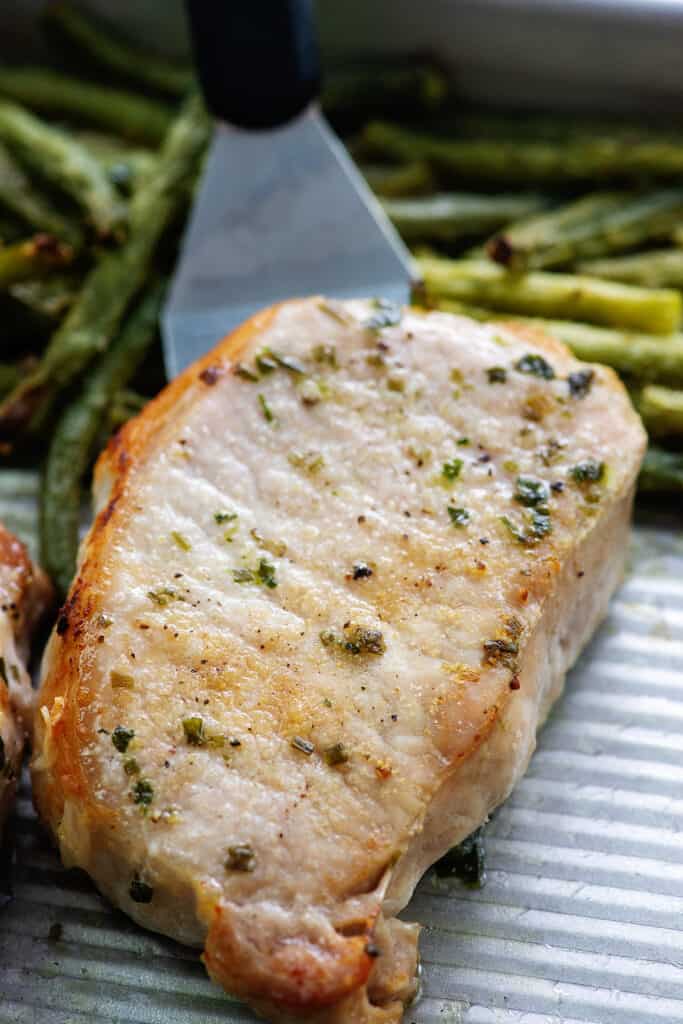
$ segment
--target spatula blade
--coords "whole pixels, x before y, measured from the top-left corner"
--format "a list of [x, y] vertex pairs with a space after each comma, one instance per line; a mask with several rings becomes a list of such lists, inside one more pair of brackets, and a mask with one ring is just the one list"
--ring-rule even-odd
[[252, 132], [219, 125], [216, 130], [162, 321], [165, 364], [170, 379], [258, 309], [283, 299], [321, 293], [334, 297], [379, 296], [398, 303], [408, 302], [413, 271], [410, 256], [345, 151], [316, 109], [312, 108], [286, 126], [270, 131]]

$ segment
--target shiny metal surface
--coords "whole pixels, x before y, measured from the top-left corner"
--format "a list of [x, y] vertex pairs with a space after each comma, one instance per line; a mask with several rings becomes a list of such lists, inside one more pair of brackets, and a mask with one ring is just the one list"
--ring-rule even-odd
[[[645, 518], [634, 534], [630, 572], [606, 623], [569, 678], [566, 694], [542, 734], [528, 773], [487, 829], [488, 880], [481, 892], [445, 884], [427, 875], [405, 915], [423, 923], [424, 995], [406, 1015], [406, 1024], [676, 1024], [683, 1021], [683, 530]], [[329, 51], [432, 49], [458, 69], [462, 92], [472, 99], [605, 108], [657, 109], [680, 98], [683, 4], [674, 0], [422, 0], [392, 0], [387, 28], [387, 0], [318, 1]], [[16, 845], [9, 872], [0, 864], [0, 1024], [246, 1024], [256, 1019], [208, 982], [196, 953], [141, 929], [105, 904], [84, 876], [64, 871], [37, 823], [25, 785], [11, 826]], [[0, 496], [0, 519], [35, 545], [37, 477], [21, 472], [12, 482], [10, 500]], [[119, 0], [115, 15], [130, 25], [136, 38], [172, 26], [173, 43], [182, 39], [179, 0], [164, 4], [164, 26], [158, 26], [159, 0]], [[28, 0], [3, 8], [0, 47], [14, 56], [33, 41], [30, 26], [42, 0]], [[89, 5], [111, 14], [109, 0], [89, 0]]]
[[222, 125], [217, 127], [162, 320], [165, 362], [169, 379], [252, 314], [276, 301], [318, 293], [336, 297], [379, 296], [403, 304], [409, 300], [411, 272], [410, 256], [345, 151], [316, 109], [312, 108], [285, 126], [273, 131], [245, 131]]
[[[481, 891], [439, 880], [429, 872], [404, 916], [422, 922], [423, 996], [406, 1014], [405, 1024], [675, 1024], [683, 1019], [683, 534], [670, 526], [640, 525], [634, 534], [629, 574], [601, 631], [569, 677], [566, 694], [551, 716], [527, 774], [487, 829], [488, 880]], [[64, 871], [36, 821], [25, 782], [12, 826], [16, 844], [10, 875], [12, 899], [2, 908], [4, 885], [0, 885], [0, 1024], [125, 1024], [246, 1024], [256, 1019], [208, 982], [196, 952], [140, 929], [103, 901], [83, 874]], [[36, 479], [22, 475], [15, 500], [0, 499], [0, 515], [31, 536]]]

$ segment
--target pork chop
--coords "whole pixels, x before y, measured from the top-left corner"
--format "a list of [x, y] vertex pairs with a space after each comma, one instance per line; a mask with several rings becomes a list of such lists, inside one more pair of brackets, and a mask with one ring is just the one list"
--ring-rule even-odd
[[513, 326], [483, 325], [447, 314], [395, 309], [379, 302], [307, 300], [287, 302], [255, 316], [175, 381], [114, 439], [98, 462], [95, 482], [97, 518], [82, 548], [79, 572], [47, 648], [36, 726], [35, 797], [67, 864], [83, 867], [109, 899], [141, 924], [201, 947], [210, 976], [272, 1021], [397, 1023], [413, 990], [418, 928], [395, 919], [428, 866], [482, 823], [526, 769], [539, 724], [562, 689], [565, 674], [597, 626], [622, 575], [634, 486], [645, 443], [643, 429], [613, 371], [578, 363], [560, 343]]
[[26, 738], [32, 722], [32, 687], [26, 667], [29, 652], [28, 645], [33, 628], [45, 609], [51, 591], [45, 575], [33, 566], [25, 546], [0, 524], [0, 831], [12, 802], [20, 770]]

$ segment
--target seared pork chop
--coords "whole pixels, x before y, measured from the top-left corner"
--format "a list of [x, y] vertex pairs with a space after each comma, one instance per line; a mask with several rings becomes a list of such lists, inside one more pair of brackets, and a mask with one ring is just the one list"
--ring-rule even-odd
[[0, 524], [0, 832], [12, 801], [20, 771], [26, 736], [32, 722], [32, 687], [26, 668], [30, 635], [38, 619], [45, 609], [50, 593], [50, 588], [44, 575], [33, 566], [24, 545]]
[[381, 303], [309, 300], [284, 303], [253, 318], [174, 382], [115, 438], [96, 466], [96, 520], [82, 548], [79, 572], [47, 649], [36, 726], [35, 793], [39, 810], [58, 840], [65, 863], [84, 868], [108, 897], [141, 924], [202, 947], [210, 975], [272, 1021], [312, 1020], [329, 1024], [399, 1021], [413, 987], [418, 928], [395, 920], [425, 868], [484, 821], [523, 773], [533, 750], [536, 730], [561, 690], [566, 672], [600, 621], [623, 570], [634, 484], [646, 438], [621, 384], [609, 369], [579, 364], [559, 342], [512, 327], [486, 326], [446, 314], [395, 310]]

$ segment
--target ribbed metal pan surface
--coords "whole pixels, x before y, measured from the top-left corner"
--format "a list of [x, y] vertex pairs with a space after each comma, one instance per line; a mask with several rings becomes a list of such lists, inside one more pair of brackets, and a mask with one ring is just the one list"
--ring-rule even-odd
[[[527, 775], [487, 829], [488, 878], [484, 888], [476, 891], [427, 875], [405, 915], [422, 923], [423, 995], [406, 1016], [407, 1024], [674, 1024], [683, 1018], [683, 537], [670, 526], [640, 525], [635, 533], [629, 574], [600, 633], [570, 676], [565, 697], [544, 729]], [[47, 1024], [122, 1022], [141, 1024], [236, 1024], [256, 1019], [208, 982], [196, 953], [137, 927], [100, 898], [83, 874], [64, 871], [36, 821], [25, 782], [12, 824], [16, 845], [9, 873], [12, 897], [0, 911], [0, 1023]], [[31, 533], [31, 479], [22, 477], [13, 504], [0, 503], [0, 516]]]

